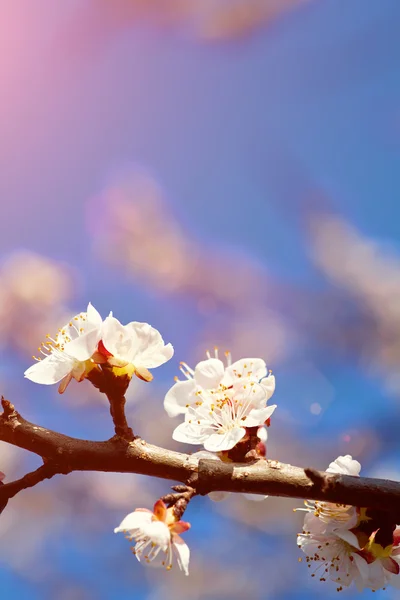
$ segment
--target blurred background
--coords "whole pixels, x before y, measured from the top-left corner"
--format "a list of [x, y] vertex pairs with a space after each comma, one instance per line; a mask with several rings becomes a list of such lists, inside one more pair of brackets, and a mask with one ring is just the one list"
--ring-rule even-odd
[[[112, 310], [121, 321], [149, 321], [175, 346], [175, 358], [154, 373], [154, 383], [134, 382], [129, 392], [128, 414], [134, 431], [153, 443], [193, 451], [173, 442], [170, 435], [177, 423], [163, 415], [162, 402], [182, 359], [193, 365], [214, 345], [231, 350], [233, 357], [263, 356], [277, 377], [276, 410], [269, 434], [268, 457], [323, 469], [339, 454], [351, 454], [363, 464], [363, 474], [399, 479], [400, 357], [400, 77], [400, 1], [274, 0], [40, 0], [3, 0], [0, 23], [0, 297], [1, 391], [30, 420], [74, 436], [103, 440], [113, 434], [107, 403], [85, 382], [71, 385], [62, 397], [54, 387], [37, 386], [22, 377], [41, 341], [91, 301], [104, 317]], [[335, 583], [315, 581], [297, 560], [296, 534], [302, 527], [302, 513], [291, 513], [302, 502], [272, 498], [260, 503], [233, 496], [221, 503], [196, 498], [184, 517], [193, 524], [185, 538], [192, 550], [191, 577], [142, 568], [130, 553], [128, 542], [112, 533], [124, 515], [139, 506], [147, 507], [169, 490], [168, 483], [131, 475], [74, 472], [23, 492], [11, 502], [0, 518], [0, 583], [3, 597], [36, 600], [100, 600], [123, 598], [181, 600], [305, 600], [337, 598]], [[1, 443], [0, 468], [10, 480], [39, 465], [38, 458]], [[389, 589], [373, 597], [394, 600], [395, 592]], [[350, 590], [344, 596], [370, 597]]]

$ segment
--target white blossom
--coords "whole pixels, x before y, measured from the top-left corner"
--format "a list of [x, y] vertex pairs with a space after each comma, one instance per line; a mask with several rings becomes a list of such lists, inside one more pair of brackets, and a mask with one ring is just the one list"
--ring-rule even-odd
[[129, 540], [135, 542], [133, 552], [139, 561], [145, 564], [163, 568], [170, 570], [173, 564], [174, 555], [179, 567], [185, 575], [189, 574], [189, 564], [190, 552], [189, 548], [179, 535], [190, 528], [190, 524], [176, 519], [171, 508], [167, 509], [163, 501], [159, 500], [154, 505], [153, 512], [149, 510], [140, 508], [127, 515], [118, 527], [114, 529], [114, 533], [123, 532]]
[[328, 473], [332, 473], [348, 475], [355, 476], [359, 476], [361, 468], [361, 464], [357, 461], [353, 459], [351, 455], [346, 455], [344, 456], [339, 456], [335, 461], [331, 462], [327, 470]]
[[151, 381], [152, 376], [148, 369], [157, 367], [168, 361], [173, 355], [174, 350], [171, 344], [165, 344], [160, 332], [147, 323], [131, 322], [123, 326], [117, 319], [110, 315], [104, 322], [102, 332], [102, 342], [100, 350], [106, 357], [109, 365], [123, 369], [130, 375], [135, 374], [140, 378], [146, 381]]
[[327, 576], [333, 581], [337, 582], [339, 592], [344, 586], [348, 586], [354, 581], [358, 588], [363, 588], [368, 581], [369, 571], [367, 561], [358, 554], [359, 547], [357, 537], [348, 530], [336, 530], [327, 532], [324, 522], [312, 513], [308, 513], [305, 518], [303, 532], [298, 535], [297, 542], [299, 547], [306, 555], [306, 561], [311, 570], [312, 577], [319, 576], [320, 581], [326, 581]]
[[[304, 510], [307, 512], [302, 533], [298, 535], [297, 544], [306, 555], [309, 568], [315, 567], [312, 572], [312, 576], [319, 574], [320, 581], [325, 581], [327, 576], [338, 584], [338, 592], [353, 582], [361, 592], [365, 587], [376, 591], [390, 583], [400, 588], [400, 548], [397, 541], [384, 548], [374, 540], [380, 528], [379, 517], [376, 522], [372, 521], [374, 531], [365, 534], [365, 526], [372, 518], [362, 509], [351, 506], [320, 501], [306, 501]], [[329, 465], [327, 472], [341, 475], [359, 476], [361, 465], [349, 455], [339, 457]]]
[[38, 348], [43, 357], [33, 357], [38, 361], [24, 372], [25, 377], [36, 383], [48, 385], [60, 382], [59, 392], [63, 393], [72, 378], [82, 381], [94, 364], [91, 360], [97, 349], [98, 344], [101, 338], [102, 326], [102, 318], [95, 308], [89, 303], [87, 311], [78, 314], [72, 318], [70, 322], [60, 329], [55, 337], [46, 336], [46, 341]]
[[171, 418], [181, 414], [185, 414], [190, 406], [196, 405], [198, 393], [209, 394], [229, 388], [239, 381], [247, 380], [258, 383], [265, 389], [266, 401], [270, 399], [275, 389], [275, 378], [267, 369], [264, 360], [257, 358], [247, 358], [239, 360], [232, 364], [230, 352], [225, 353], [226, 365], [218, 358], [218, 350], [215, 348], [215, 357], [211, 357], [210, 353], [207, 353], [208, 358], [198, 363], [194, 370], [182, 361], [180, 368], [186, 379], [181, 381], [176, 378], [176, 382], [165, 396], [164, 405], [166, 411]]
[[229, 389], [206, 392], [197, 391], [197, 399], [196, 404], [189, 407], [185, 415], [185, 421], [176, 428], [173, 433], [173, 439], [180, 442], [192, 444], [203, 444], [205, 449], [212, 452], [218, 452], [230, 450], [246, 435], [246, 428], [259, 427], [267, 421], [275, 410], [276, 405], [266, 406], [267, 395], [264, 386], [249, 380], [235, 382]]

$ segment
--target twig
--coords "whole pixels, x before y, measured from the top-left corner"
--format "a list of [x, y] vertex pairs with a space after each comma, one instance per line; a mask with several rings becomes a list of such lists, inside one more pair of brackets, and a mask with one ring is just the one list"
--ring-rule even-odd
[[45, 463], [34, 471], [27, 474], [21, 478], [12, 482], [4, 484], [0, 487], [0, 505], [4, 508], [10, 498], [14, 497], [16, 495], [21, 491], [28, 488], [33, 487], [42, 481], [50, 478], [59, 473], [66, 473], [66, 470], [61, 470], [57, 465], [50, 463]]
[[126, 376], [114, 376], [112, 369], [106, 367], [100, 368], [93, 369], [89, 374], [88, 378], [94, 386], [107, 396], [110, 404], [110, 413], [113, 420], [116, 435], [121, 438], [129, 442], [133, 441], [135, 438], [133, 431], [128, 425], [125, 413], [125, 406], [126, 400], [125, 396], [126, 390], [129, 384], [129, 378]]

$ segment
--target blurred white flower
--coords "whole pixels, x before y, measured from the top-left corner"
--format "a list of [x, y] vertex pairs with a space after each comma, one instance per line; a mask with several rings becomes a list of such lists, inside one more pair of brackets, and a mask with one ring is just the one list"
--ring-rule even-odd
[[127, 374], [131, 376], [134, 374], [145, 381], [151, 381], [153, 377], [148, 369], [157, 367], [168, 361], [173, 355], [174, 350], [171, 344], [165, 344], [161, 335], [157, 330], [146, 323], [131, 322], [123, 326], [117, 319], [110, 315], [104, 321], [102, 333], [102, 345], [99, 350], [107, 357], [107, 362], [114, 367], [124, 369]]
[[172, 508], [167, 508], [162, 500], [157, 500], [152, 511], [139, 508], [125, 517], [119, 526], [113, 532], [123, 532], [130, 541], [135, 540], [133, 552], [139, 561], [149, 565], [171, 569], [173, 556], [175, 555], [179, 568], [188, 576], [190, 552], [189, 548], [179, 535], [190, 528], [190, 524], [176, 519]]
[[89, 303], [86, 312], [74, 316], [58, 333], [54, 339], [47, 335], [46, 340], [39, 348], [39, 352], [45, 357], [33, 357], [38, 361], [24, 372], [25, 377], [36, 383], [48, 385], [60, 382], [58, 390], [62, 394], [73, 377], [79, 382], [83, 380], [94, 365], [91, 359], [97, 349], [98, 344], [101, 338], [102, 318], [95, 308]]
[[361, 464], [356, 460], [352, 459], [352, 455], [346, 455], [344, 456], [339, 456], [335, 461], [331, 462], [326, 472], [330, 473], [334, 473], [347, 475], [354, 476], [359, 476], [361, 469]]

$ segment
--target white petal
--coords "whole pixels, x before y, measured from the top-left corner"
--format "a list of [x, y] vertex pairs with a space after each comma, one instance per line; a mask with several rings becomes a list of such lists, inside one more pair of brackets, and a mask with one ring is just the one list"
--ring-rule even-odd
[[171, 344], [165, 345], [162, 337], [158, 330], [146, 323], [136, 322], [132, 322], [125, 326], [131, 333], [133, 340], [132, 356], [130, 361], [137, 366], [141, 366], [148, 369], [157, 367], [163, 364], [172, 358], [174, 351]]
[[252, 409], [248, 415], [244, 423], [248, 427], [253, 427], [261, 425], [272, 415], [277, 406], [278, 405], [272, 405], [262, 409]]
[[248, 406], [247, 414], [250, 409], [264, 409], [266, 406], [266, 394], [264, 388], [260, 384], [253, 382], [245, 382], [239, 381], [234, 384], [232, 389], [227, 391], [235, 400], [235, 401]]
[[183, 414], [187, 412], [187, 404], [190, 404], [198, 398], [192, 395], [196, 390], [196, 382], [192, 379], [183, 381], [180, 381], [174, 384], [167, 393], [164, 400], [164, 407], [169, 417], [174, 417], [180, 414]]
[[364, 558], [358, 554], [354, 553], [353, 555], [352, 553], [353, 561], [353, 562], [357, 568], [362, 580], [364, 582], [368, 581], [370, 574], [370, 566]]
[[199, 426], [197, 427], [191, 427], [189, 423], [185, 422], [177, 426], [173, 432], [172, 437], [174, 440], [182, 443], [195, 444], [202, 444], [207, 439], [211, 432]]
[[189, 575], [189, 568], [190, 550], [187, 544], [183, 541], [181, 537], [176, 534], [173, 538], [172, 547], [177, 559], [178, 564], [179, 568], [183, 571], [185, 575]]
[[76, 361], [64, 353], [57, 353], [57, 355], [52, 354], [33, 365], [25, 371], [24, 376], [32, 381], [36, 383], [48, 385], [56, 383], [60, 381], [72, 371]]
[[243, 495], [247, 500], [259, 502], [264, 500], [269, 497], [267, 495], [251, 494], [243, 494]]
[[213, 453], [205, 451], [206, 450], [202, 450], [196, 452], [192, 454], [191, 455], [192, 458], [197, 458], [198, 460], [202, 459], [213, 460], [221, 461], [220, 457]]
[[245, 428], [241, 427], [236, 427], [223, 434], [218, 434], [214, 433], [207, 437], [207, 438], [204, 442], [204, 449], [214, 452], [230, 450], [245, 436], [246, 432]]
[[228, 387], [234, 384], [239, 379], [249, 378], [253, 381], [259, 381], [267, 375], [267, 368], [264, 360], [259, 358], [246, 358], [237, 361], [227, 368], [224, 375], [223, 384]]
[[268, 432], [267, 427], [263, 426], [261, 427], [259, 427], [257, 431], [257, 436], [261, 442], [266, 442], [268, 438]]
[[194, 374], [194, 378], [197, 384], [205, 389], [213, 389], [218, 387], [224, 375], [224, 366], [221, 360], [215, 358], [212, 358], [199, 362], [196, 366]]
[[343, 456], [340, 456], [328, 466], [327, 472], [332, 473], [342, 474], [355, 476], [359, 476], [361, 466], [359, 462], [352, 459], [351, 455], [347, 455]]
[[161, 547], [165, 551], [168, 547], [171, 537], [170, 532], [168, 526], [164, 522], [158, 521], [151, 521], [143, 524], [140, 528], [141, 532], [145, 536], [149, 538], [155, 544]]
[[105, 348], [109, 352], [114, 356], [120, 359], [122, 363], [128, 364], [131, 360], [133, 353], [133, 347], [134, 341], [130, 331], [127, 331], [125, 327], [115, 318], [111, 316], [108, 316], [103, 323], [102, 332], [102, 341]]
[[97, 349], [98, 344], [101, 338], [101, 327], [99, 327], [81, 335], [65, 345], [64, 349], [69, 355], [78, 360], [83, 362], [91, 358], [94, 353]]
[[115, 533], [126, 531], [130, 531], [140, 529], [145, 525], [151, 522], [153, 515], [152, 511], [142, 510], [135, 510], [134, 512], [130, 513], [126, 516], [118, 527], [114, 529]]
[[87, 309], [87, 319], [88, 325], [92, 328], [101, 327], [103, 321], [101, 316], [99, 313], [89, 301], [89, 303]]
[[271, 398], [275, 390], [275, 377], [271, 374], [267, 377], [266, 377], [260, 381], [261, 386], [262, 385], [266, 392], [267, 397], [267, 401]]
[[357, 549], [360, 549], [358, 540], [355, 534], [350, 531], [346, 529], [340, 529], [334, 531], [334, 534], [338, 537]]
[[226, 492], [219, 491], [215, 492], [210, 492], [208, 495], [209, 498], [214, 502], [220, 502], [225, 500], [230, 494], [230, 492]]

